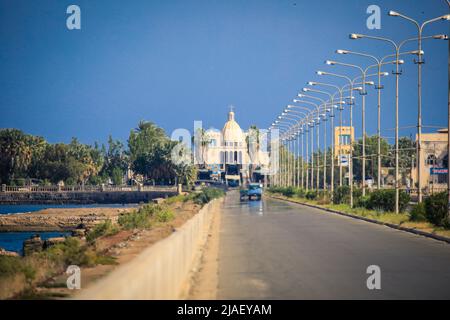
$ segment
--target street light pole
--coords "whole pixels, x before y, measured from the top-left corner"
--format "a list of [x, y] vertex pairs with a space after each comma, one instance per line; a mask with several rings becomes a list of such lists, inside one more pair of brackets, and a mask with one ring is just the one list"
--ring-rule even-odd
[[[393, 46], [395, 50], [395, 64], [396, 68], [395, 72], [393, 72], [396, 76], [396, 83], [395, 106], [395, 213], [399, 214], [399, 146], [399, 80], [400, 72], [399, 67], [400, 63], [399, 56], [401, 55], [400, 51], [403, 45], [408, 42], [418, 40], [418, 38], [409, 39], [405, 40], [399, 44], [390, 39], [386, 38], [365, 35], [359, 34], [350, 34], [350, 39], [355, 40], [364, 38], [369, 39], [387, 42]], [[425, 37], [428, 39], [434, 38], [435, 39], [447, 39], [443, 36], [439, 35], [437, 36], [433, 36]], [[411, 51], [410, 53], [419, 55], [423, 55], [423, 51]], [[425, 39], [423, 36], [421, 40]], [[420, 190], [420, 184], [419, 187]]]
[[[304, 159], [302, 156], [302, 181], [306, 175], [304, 183], [302, 182], [306, 189], [307, 192], [311, 185], [312, 188], [312, 184], [310, 185], [309, 174], [310, 167], [309, 162], [309, 137], [311, 137], [311, 143], [313, 140], [313, 134], [311, 134], [309, 129], [311, 126], [310, 120], [312, 112], [309, 108], [302, 106], [298, 106], [288, 105], [286, 110], [291, 113], [302, 114], [304, 117], [304, 126], [303, 131], [307, 133], [305, 138], [306, 144], [306, 155]], [[299, 102], [308, 104], [316, 107], [316, 104], [306, 101], [293, 100], [295, 102]], [[298, 109], [303, 110], [309, 113], [295, 111], [292, 109]], [[311, 145], [311, 150], [313, 150], [313, 145]], [[306, 160], [306, 166], [305, 163], [305, 158]], [[312, 172], [312, 166], [311, 168], [311, 173]], [[303, 142], [303, 137], [302, 140]]]
[[[281, 173], [280, 171], [281, 179], [281, 186], [286, 187], [287, 185], [287, 174], [286, 151], [287, 146], [286, 145], [288, 141], [286, 135], [283, 139], [282, 137], [282, 142], [281, 146], [282, 146], [280, 154], [281, 162]], [[286, 119], [281, 116], [279, 116], [275, 123], [278, 126], [287, 129], [286, 133], [289, 133], [291, 129], [293, 124], [290, 122], [284, 121], [282, 121]], [[287, 119], [285, 120], [289, 120], [291, 119]]]
[[[311, 188], [315, 187], [314, 186], [314, 149], [313, 138], [313, 134], [310, 134], [311, 138]], [[294, 100], [295, 103], [304, 103], [315, 106], [316, 108], [317, 114], [320, 114], [320, 108], [318, 104], [307, 101], [301, 100]], [[324, 101], [318, 98], [302, 94], [298, 94], [299, 97], [304, 97], [318, 100], [322, 101]], [[314, 126], [315, 120], [314, 117], [311, 121], [312, 125], [312, 130], [314, 133]], [[320, 123], [316, 124], [319, 125], [319, 124]], [[295, 106], [290, 106], [293, 107]]]
[[395, 73], [396, 77], [396, 83], [395, 106], [395, 213], [399, 213], [399, 160], [399, 130], [398, 126], [399, 100], [399, 47], [395, 42], [389, 39], [385, 38], [364, 35], [356, 34], [351, 34], [349, 39], [357, 39], [366, 38], [375, 40], [384, 41], [392, 44], [395, 49], [395, 61], [396, 69]]
[[[448, 153], [447, 158], [448, 160], [447, 167], [448, 173], [447, 171], [448, 199], [448, 203], [447, 220], [450, 220], [450, 42], [449, 40], [448, 47], [448, 123], [447, 121], [448, 126], [447, 131], [448, 131], [447, 140], [448, 138], [447, 145], [447, 149]], [[446, 0], [447, 3], [450, 11], [450, 0]]]
[[327, 136], [326, 123], [327, 125], [326, 112], [324, 118], [323, 116], [324, 134], [324, 153], [323, 157], [324, 161], [323, 166], [324, 170], [323, 179], [323, 188], [325, 192], [327, 189]]
[[425, 26], [431, 23], [442, 20], [449, 20], [448, 15], [442, 16], [426, 21], [421, 24], [415, 20], [407, 16], [402, 14], [395, 11], [390, 11], [388, 15], [395, 17], [399, 17], [411, 22], [417, 27], [418, 31], [418, 58], [417, 62], [418, 68], [418, 107], [417, 130], [416, 157], [416, 161], [418, 189], [418, 203], [422, 202], [422, 179], [421, 170], [420, 170], [422, 161], [421, 148], [422, 122], [422, 64], [424, 63], [422, 57], [422, 40], [423, 30]]
[[[297, 138], [297, 160], [293, 162], [295, 162], [294, 168], [297, 168], [296, 172], [297, 178], [295, 183], [296, 187], [300, 187], [300, 180], [301, 182], [301, 187], [304, 188], [303, 181], [303, 158], [304, 154], [303, 147], [303, 123], [299, 130], [295, 134]], [[301, 112], [293, 110], [295, 108], [309, 110], [308, 108], [304, 107], [288, 106], [284, 111], [285, 114], [289, 114], [292, 116], [296, 116], [303, 120], [308, 118], [308, 114]], [[301, 156], [300, 153], [300, 143], [301, 145]]]
[[[334, 96], [330, 94], [331, 106], [331, 116], [330, 114], [331, 122], [331, 147], [332, 151], [331, 158], [331, 197], [333, 197], [334, 191], [334, 177], [335, 157], [336, 159], [335, 150], [335, 136], [334, 119], [335, 115], [334, 110], [335, 109], [334, 102]], [[340, 99], [339, 106], [341, 102], [343, 97], [342, 89], [335, 85], [325, 83], [317, 82], [308, 82], [308, 85], [315, 86], [319, 85], [321, 86], [330, 87], [338, 90], [340, 95]], [[340, 186], [342, 186], [342, 167], [340, 163]], [[340, 125], [342, 129], [342, 110], [340, 107], [340, 120], [341, 122]], [[338, 140], [338, 146], [340, 143]]]
[[[292, 156], [293, 148], [292, 144], [293, 140], [292, 131], [288, 134], [290, 134], [287, 138], [287, 161], [286, 182], [286, 187], [293, 186], [293, 165]], [[277, 117], [281, 120], [281, 119], [289, 121], [293, 121], [297, 127], [300, 125], [300, 121], [296, 118], [292, 118], [287, 116], [287, 112], [283, 112], [281, 116]], [[288, 123], [292, 124], [293, 123], [287, 122]], [[288, 111], [287, 109], [284, 111]]]
[[[326, 182], [327, 162], [326, 158], [327, 154], [326, 143], [326, 123], [324, 125], [324, 131], [325, 129], [324, 136], [324, 174], [323, 178], [324, 184], [324, 190], [326, 190]], [[334, 108], [334, 99], [333, 95], [328, 92], [309, 88], [304, 88], [303, 91], [308, 92], [312, 92], [326, 95], [329, 97], [332, 108]], [[333, 187], [334, 179], [334, 159], [332, 159], [331, 181], [331, 192], [335, 191], [334, 190], [334, 185]], [[328, 103], [321, 99], [319, 99], [324, 105], [324, 114], [325, 112], [324, 122], [326, 122], [326, 118], [326, 114], [328, 111], [327, 105]], [[309, 82], [306, 84], [313, 86], [319, 84], [316, 82]], [[333, 116], [334, 112], [332, 112]], [[333, 153], [334, 155], [334, 151], [332, 151]]]
[[305, 188], [307, 192], [309, 189], [309, 123], [307, 123], [306, 126], [306, 135], [305, 139], [306, 143], [306, 153], [305, 157], [306, 161], [306, 165], [305, 167], [306, 173]]
[[367, 92], [366, 91], [366, 80], [367, 68], [365, 71], [362, 67], [352, 64], [345, 63], [327, 60], [326, 63], [328, 65], [337, 65], [354, 68], [361, 72], [362, 82], [362, 92], [359, 93], [362, 95], [362, 176], [361, 174], [362, 180], [362, 193], [365, 197], [365, 171], [366, 164], [365, 149], [365, 138], [366, 134], [365, 125], [365, 105]]
[[[352, 117], [353, 109], [353, 96], [352, 96], [354, 89], [354, 84], [351, 78], [347, 77], [348, 76], [327, 72], [321, 71], [317, 71], [317, 75], [321, 76], [326, 75], [335, 77], [347, 80], [350, 86], [350, 104], [349, 102], [350, 110], [350, 128], [353, 128], [353, 115]], [[350, 145], [349, 168], [349, 175], [350, 197], [350, 206], [353, 207], [353, 167], [352, 163], [353, 151], [353, 137], [351, 133], [350, 135]]]

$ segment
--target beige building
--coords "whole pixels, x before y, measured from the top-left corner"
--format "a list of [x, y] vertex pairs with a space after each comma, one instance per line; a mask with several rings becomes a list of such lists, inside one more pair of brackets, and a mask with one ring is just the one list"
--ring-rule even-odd
[[335, 127], [335, 132], [334, 136], [335, 153], [336, 158], [338, 158], [340, 154], [341, 155], [346, 155], [350, 154], [351, 148], [351, 141], [354, 140], [354, 128], [352, 127], [348, 127], [344, 126], [342, 127]]
[[[202, 155], [197, 158], [202, 160], [199, 162], [205, 167], [208, 175], [215, 179], [234, 180], [239, 180], [241, 181], [251, 179], [255, 172], [263, 172], [269, 165], [269, 154], [261, 148], [252, 143], [248, 147], [247, 142], [250, 132], [244, 132], [236, 121], [234, 111], [228, 112], [228, 118], [221, 131], [216, 129], [210, 129], [206, 131], [206, 136], [210, 143], [195, 149]], [[261, 135], [259, 139], [264, 139]]]
[[[448, 135], [448, 129], [443, 129], [433, 133], [422, 133], [421, 163], [420, 167], [421, 177], [421, 188], [426, 192], [437, 192], [446, 190], [447, 186], [448, 150], [447, 151]], [[412, 186], [417, 187], [417, 167], [414, 167], [412, 176], [413, 180]]]

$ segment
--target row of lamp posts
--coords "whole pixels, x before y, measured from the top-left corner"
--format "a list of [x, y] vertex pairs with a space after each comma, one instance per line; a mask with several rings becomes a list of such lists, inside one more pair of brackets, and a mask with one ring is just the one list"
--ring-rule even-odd
[[[417, 55], [416, 63], [418, 67], [418, 104], [416, 158], [418, 193], [418, 201], [422, 202], [421, 151], [422, 117], [422, 87], [423, 41], [429, 39], [448, 40], [448, 35], [440, 35], [424, 36], [423, 31], [426, 26], [434, 22], [445, 20], [450, 21], [450, 14], [440, 16], [421, 23], [405, 15], [391, 10], [388, 15], [402, 18], [416, 25], [418, 30], [418, 35], [398, 43], [388, 38], [352, 33], [349, 37], [353, 40], [366, 39], [389, 43], [394, 49], [394, 53], [381, 58], [375, 56], [371, 54], [347, 50], [336, 50], [336, 54], [366, 57], [376, 63], [366, 67], [338, 61], [326, 60], [327, 65], [356, 69], [361, 74], [353, 79], [345, 74], [341, 74], [322, 71], [316, 73], [320, 76], [327, 76], [337, 79], [345, 80], [345, 86], [340, 86], [336, 84], [313, 81], [307, 82], [308, 86], [293, 101], [297, 105], [288, 105], [272, 125], [271, 130], [276, 129], [280, 131], [281, 145], [280, 170], [274, 179], [274, 184], [282, 186], [294, 186], [301, 187], [307, 190], [311, 189], [320, 190], [320, 124], [323, 123], [323, 140], [322, 144], [323, 154], [323, 189], [327, 190], [328, 179], [327, 158], [327, 134], [326, 123], [329, 118], [331, 137], [330, 192], [333, 193], [336, 182], [334, 171], [335, 167], [335, 137], [334, 119], [336, 115], [335, 110], [339, 111], [339, 124], [340, 130], [338, 142], [338, 150], [342, 153], [342, 130], [343, 124], [342, 113], [346, 104], [349, 108], [350, 120], [350, 128], [353, 129], [353, 109], [355, 102], [354, 92], [358, 92], [362, 97], [362, 173], [362, 194], [366, 195], [366, 122], [365, 124], [367, 86], [374, 86], [377, 91], [377, 188], [381, 188], [381, 91], [383, 87], [381, 78], [390, 74], [382, 71], [384, 65], [395, 65], [395, 127], [395, 212], [399, 213], [399, 192], [400, 188], [399, 155], [399, 76], [401, 75], [400, 66], [405, 62], [399, 58], [405, 55]], [[353, 206], [353, 135], [350, 131], [348, 163], [348, 183], [350, 187], [350, 205]], [[412, 42], [418, 42], [418, 50], [402, 52], [403, 45]], [[343, 168], [341, 154], [339, 154], [339, 186], [343, 186]], [[449, 87], [449, 128], [450, 126], [450, 85]], [[377, 72], [372, 75], [368, 72], [375, 67]], [[367, 80], [373, 77], [377, 77], [377, 83]], [[336, 92], [325, 91], [325, 88], [336, 90]], [[314, 159], [314, 152], [316, 146], [317, 159]], [[314, 87], [323, 87], [323, 90], [318, 90]], [[450, 76], [450, 57], [449, 59], [449, 78]], [[318, 98], [325, 95], [328, 99]], [[450, 131], [449, 133], [449, 151], [450, 149]], [[449, 193], [449, 211], [450, 209], [450, 191]], [[450, 173], [448, 184], [450, 189]], [[314, 146], [314, 135], [316, 140]], [[446, 0], [450, 6], [450, 1]]]

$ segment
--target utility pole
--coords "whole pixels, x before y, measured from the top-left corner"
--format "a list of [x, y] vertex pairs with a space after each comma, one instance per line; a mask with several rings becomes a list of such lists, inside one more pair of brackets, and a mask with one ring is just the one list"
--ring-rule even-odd
[[[447, 174], [448, 194], [448, 204], [447, 219], [450, 220], [450, 40], [448, 40], [448, 93], [448, 138], [447, 136], [448, 141], [447, 145], [448, 149], [448, 153], [447, 158], [448, 158], [447, 169], [448, 170]], [[450, 0], [446, 0], [447, 3], [450, 11]], [[450, 29], [449, 27], [449, 31], [450, 33]]]

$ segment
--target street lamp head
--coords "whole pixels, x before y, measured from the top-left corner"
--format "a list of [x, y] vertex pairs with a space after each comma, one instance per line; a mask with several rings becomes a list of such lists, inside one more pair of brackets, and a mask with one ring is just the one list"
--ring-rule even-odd
[[374, 81], [366, 81], [365, 83], [366, 85], [370, 85], [371, 86], [375, 84]]
[[311, 90], [308, 88], [303, 88], [302, 90], [303, 92], [307, 92]]
[[335, 51], [337, 52], [335, 53], [340, 54], [347, 54], [350, 52], [347, 50], [342, 50], [340, 49]]
[[353, 89], [353, 90], [358, 91], [363, 91], [363, 88], [361, 87], [356, 87], [354, 88]]
[[398, 64], [403, 64], [406, 62], [404, 60], [400, 59], [398, 60]]
[[305, 97], [304, 95], [300, 93], [299, 95], [298, 93], [298, 97], [302, 98]]
[[389, 72], [382, 72], [381, 75], [384, 76], [389, 76]]
[[433, 39], [442, 40], [447, 40], [449, 39], [447, 35], [443, 34], [439, 35], [437, 35], [433, 36]]
[[[282, 118], [282, 116], [278, 116], [278, 119], [281, 120]], [[278, 122], [279, 122], [279, 121], [278, 120]]]
[[401, 15], [397, 12], [392, 10], [390, 11], [389, 11], [388, 15], [390, 16], [397, 17]]
[[[288, 104], [287, 109], [290, 109], [294, 106], [289, 105]], [[295, 101], [294, 100], [294, 102], [295, 102]]]
[[335, 61], [327, 60], [326, 59], [325, 64], [330, 65], [334, 65], [337, 63]]
[[422, 50], [414, 50], [416, 51], [411, 51], [411, 54], [416, 55], [424, 55], [424, 51]]
[[307, 83], [308, 85], [313, 86], [317, 84], [318, 83], [314, 82], [311, 81]]
[[349, 38], [353, 40], [359, 39], [363, 38], [363, 35], [359, 34], [357, 34], [353, 33], [349, 35]]
[[442, 16], [442, 19], [445, 20], [450, 21], [450, 14], [449, 14]]

